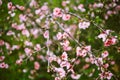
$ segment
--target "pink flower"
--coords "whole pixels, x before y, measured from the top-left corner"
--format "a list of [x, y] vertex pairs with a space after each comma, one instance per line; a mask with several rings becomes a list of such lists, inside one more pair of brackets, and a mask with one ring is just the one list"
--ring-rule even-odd
[[25, 29], [23, 31], [22, 29], [22, 34], [26, 36], [27, 37], [31, 36], [30, 35], [29, 31]]
[[21, 47], [18, 45], [13, 45], [11, 49], [13, 50], [17, 49], [17, 50]]
[[103, 65], [103, 58], [97, 58], [97, 60], [95, 60], [95, 64], [98, 65], [96, 66]]
[[109, 66], [109, 64], [107, 63], [102, 66], [107, 69]]
[[81, 54], [82, 50], [80, 47], [77, 47], [76, 50], [77, 56], [79, 56]]
[[90, 22], [80, 22], [78, 26], [79, 26], [80, 29], [85, 29], [89, 27], [90, 26]]
[[15, 25], [14, 27], [16, 28], [14, 29], [21, 30], [25, 29], [25, 24], [23, 23], [17, 26]]
[[63, 50], [65, 51], [69, 51], [73, 49], [72, 48], [71, 46], [63, 46]]
[[41, 48], [40, 44], [36, 44], [34, 48], [36, 51], [40, 51], [41, 49]]
[[34, 68], [35, 70], [39, 70], [40, 69], [40, 65], [39, 62], [35, 61], [37, 62], [34, 62]]
[[2, 0], [0, 0], [0, 7], [2, 4]]
[[71, 78], [77, 80], [82, 76], [79, 74], [71, 74]]
[[55, 70], [58, 74], [60, 77], [61, 78], [65, 77], [66, 72], [65, 71], [63, 68], [55, 68]]
[[68, 59], [67, 53], [65, 52], [63, 52], [61, 56], [61, 59], [67, 61]]
[[37, 7], [38, 5], [36, 1], [35, 0], [31, 0], [30, 4], [28, 5], [31, 7]]
[[22, 59], [18, 59], [20, 60], [16, 60], [16, 64], [21, 65], [23, 61]]
[[36, 11], [35, 9], [35, 14], [37, 14], [37, 15], [41, 13], [41, 9], [37, 9]]
[[53, 80], [61, 80], [61, 78], [59, 77], [55, 77], [55, 79]]
[[83, 69], [85, 69], [89, 68], [90, 65], [89, 64], [85, 64], [83, 67]]
[[58, 32], [56, 36], [58, 40], [62, 40], [62, 36], [63, 37], [61, 32]]
[[27, 20], [26, 15], [20, 14], [19, 17], [21, 22], [23, 22]]
[[1, 64], [0, 62], [0, 68], [8, 68], [9, 67], [7, 63], [6, 65], [3, 61]]
[[65, 39], [69, 36], [68, 35], [65, 31], [63, 34], [63, 39]]
[[9, 2], [7, 6], [9, 10], [11, 10], [13, 5], [12, 6], [12, 2]]
[[60, 43], [63, 47], [64, 46], [68, 47], [70, 43], [68, 40], [64, 40], [64, 41]]
[[0, 46], [3, 46], [5, 43], [3, 40], [0, 40]]
[[23, 43], [27, 46], [33, 46], [32, 42], [26, 41]]
[[78, 8], [81, 12], [85, 12], [86, 11], [83, 4], [80, 4], [78, 7]]
[[25, 7], [23, 6], [16, 5], [17, 8], [23, 11], [24, 9], [25, 11]]
[[49, 38], [49, 32], [50, 31], [46, 30], [43, 35], [45, 39], [46, 38]]
[[0, 61], [3, 61], [5, 58], [5, 56], [0, 56]]
[[66, 1], [62, 1], [62, 6], [66, 7], [65, 6], [67, 5]]
[[32, 50], [28, 48], [25, 48], [24, 50], [27, 56], [29, 56], [31, 54]]
[[104, 42], [104, 46], [107, 46], [105, 47], [116, 44], [117, 39], [114, 37], [108, 39]]
[[41, 7], [41, 10], [45, 11], [48, 10], [48, 6], [45, 5]]
[[107, 30], [98, 35], [98, 38], [102, 38], [103, 43], [104, 42], [109, 34], [110, 32], [110, 30]]
[[62, 10], [59, 8], [55, 8], [53, 11], [53, 15], [57, 17], [62, 17]]
[[69, 69], [71, 65], [70, 64], [70, 63], [66, 61], [63, 61], [60, 63], [60, 67], [67, 67], [65, 68]]
[[9, 43], [5, 43], [6, 49], [10, 50], [11, 48], [10, 44]]
[[77, 54], [75, 55], [85, 57], [90, 50], [91, 50], [91, 46], [87, 46], [82, 49], [79, 47], [76, 48], [76, 52]]
[[93, 6], [93, 8], [102, 8], [103, 7], [103, 3], [94, 3]]
[[110, 80], [113, 75], [111, 72], [101, 72], [103, 73], [99, 74], [101, 79], [106, 79]]
[[86, 46], [83, 48], [87, 51], [91, 51], [91, 46]]
[[105, 58], [109, 55], [108, 51], [104, 51], [102, 54], [102, 57]]
[[15, 32], [14, 32], [10, 30], [9, 30], [6, 35], [10, 36], [15, 34]]
[[71, 16], [72, 15], [67, 14], [63, 14], [62, 19], [65, 21], [69, 20]]

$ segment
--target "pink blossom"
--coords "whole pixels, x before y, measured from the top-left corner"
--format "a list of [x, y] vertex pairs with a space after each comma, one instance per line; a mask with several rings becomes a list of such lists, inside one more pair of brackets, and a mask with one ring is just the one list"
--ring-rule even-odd
[[107, 69], [109, 66], [109, 64], [107, 63], [102, 66]]
[[45, 42], [46, 46], [50, 46], [52, 43], [52, 41], [50, 40], [48, 40]]
[[16, 5], [17, 8], [23, 11], [24, 9], [25, 11], [25, 7], [23, 6]]
[[2, 4], [2, 0], [0, 0], [0, 7]]
[[38, 5], [36, 1], [35, 0], [31, 0], [30, 4], [28, 5], [31, 7], [37, 7]]
[[45, 5], [41, 7], [41, 10], [45, 11], [48, 10], [48, 6]]
[[102, 38], [103, 43], [104, 42], [109, 34], [110, 34], [111, 30], [107, 30], [98, 35], [98, 38]]
[[76, 55], [79, 56], [85, 57], [90, 50], [91, 50], [91, 46], [87, 46], [82, 49], [79, 47], [76, 48]]
[[81, 61], [79, 59], [75, 61], [75, 65], [76, 63], [77, 65], [80, 64]]
[[63, 52], [61, 56], [62, 61], [63, 60], [66, 60], [67, 62], [68, 58], [67, 53], [65, 52]]
[[10, 36], [15, 34], [15, 32], [14, 32], [10, 30], [9, 30], [6, 35]]
[[95, 59], [91, 57], [90, 56], [89, 61], [92, 65], [93, 64], [95, 63]]
[[0, 46], [3, 46], [5, 43], [3, 40], [0, 40]]
[[17, 50], [21, 47], [18, 45], [13, 45], [11, 49], [13, 50], [17, 49]]
[[13, 28], [17, 29], [17, 23], [12, 23], [11, 27], [12, 25], [12, 29]]
[[64, 46], [68, 47], [70, 43], [68, 40], [64, 40], [64, 41], [60, 43], [63, 47]]
[[15, 27], [17, 30], [21, 30], [25, 29], [25, 24], [23, 23]]
[[41, 9], [37, 9], [36, 11], [35, 9], [35, 14], [37, 14], [37, 15], [41, 13]]
[[103, 65], [103, 58], [97, 58], [97, 60], [95, 60], [95, 64], [98, 65], [96, 66]]
[[67, 5], [66, 1], [62, 1], [62, 6], [66, 7], [65, 6]]
[[3, 61], [1, 64], [0, 62], [0, 68], [8, 68], [9, 67], [7, 63], [6, 65]]
[[25, 30], [22, 30], [22, 34], [26, 36], [27, 37], [31, 36], [30, 35], [29, 31], [27, 29], [23, 29]]
[[68, 35], [65, 31], [63, 34], [63, 39], [65, 39], [69, 36]]
[[102, 54], [102, 57], [105, 58], [109, 55], [108, 51], [104, 51]]
[[23, 22], [27, 20], [26, 15], [20, 14], [19, 17], [21, 22]]
[[7, 6], [9, 10], [11, 10], [13, 5], [12, 6], [12, 2], [9, 2]]
[[23, 43], [27, 46], [33, 46], [32, 42], [26, 41]]
[[58, 56], [56, 59], [56, 61], [59, 65], [62, 61]]
[[10, 50], [11, 48], [10, 44], [9, 43], [5, 43], [6, 49]]
[[39, 62], [35, 61], [37, 62], [34, 62], [34, 68], [35, 70], [39, 70], [40, 69], [40, 65]]
[[83, 69], [85, 69], [89, 68], [90, 65], [89, 64], [85, 64], [83, 67]]
[[99, 74], [101, 79], [106, 79], [110, 80], [113, 75], [111, 72], [101, 72], [103, 73]]
[[85, 46], [84, 49], [88, 51], [91, 51], [91, 46]]
[[58, 32], [56, 36], [58, 40], [62, 40], [63, 35], [62, 34], [61, 32]]
[[83, 4], [80, 4], [78, 7], [78, 8], [81, 12], [85, 12], [86, 11]]
[[38, 36], [39, 30], [37, 29], [31, 29], [30, 31], [31, 33], [34, 37], [35, 38], [39, 37]]
[[61, 80], [61, 78], [59, 77], [55, 77], [55, 79], [53, 80]]
[[5, 56], [0, 56], [0, 61], [3, 61], [5, 58]]
[[49, 38], [49, 32], [50, 31], [46, 30], [43, 35], [45, 39], [46, 38]]
[[79, 26], [80, 29], [85, 29], [89, 27], [90, 26], [90, 22], [80, 22], [78, 26]]
[[82, 76], [79, 74], [71, 74], [71, 78], [77, 80]]
[[18, 59], [20, 60], [16, 60], [16, 64], [21, 65], [23, 61], [22, 59]]
[[111, 63], [109, 64], [114, 65], [115, 63], [115, 61], [111, 61]]
[[41, 49], [41, 48], [40, 44], [36, 44], [34, 48], [36, 51], [40, 51]]
[[24, 50], [27, 56], [31, 54], [32, 50], [28, 48], [25, 48]]
[[63, 46], [63, 50], [65, 51], [69, 51], [73, 49], [72, 48], [71, 46]]
[[54, 8], [53, 13], [54, 16], [58, 17], [62, 17], [62, 13], [63, 14], [61, 9], [59, 8]]
[[[56, 56], [51, 56], [49, 57], [48, 58], [49, 62], [52, 63], [50, 62], [56, 61]], [[59, 65], [60, 62], [62, 61], [58, 62]]]
[[55, 70], [58, 74], [60, 77], [61, 78], [65, 77], [66, 72], [65, 71], [63, 68], [55, 68]]
[[65, 21], [69, 20], [71, 16], [72, 15], [67, 14], [63, 14], [62, 19]]
[[117, 39], [114, 37], [110, 38], [109, 38], [104, 42], [104, 46], [107, 46], [105, 47], [116, 44]]
[[102, 8], [103, 7], [103, 3], [98, 3], [97, 6], [98, 8]]
[[66, 61], [63, 61], [60, 63], [60, 67], [67, 67], [65, 68], [69, 69], [71, 65], [70, 64], [70, 63]]

